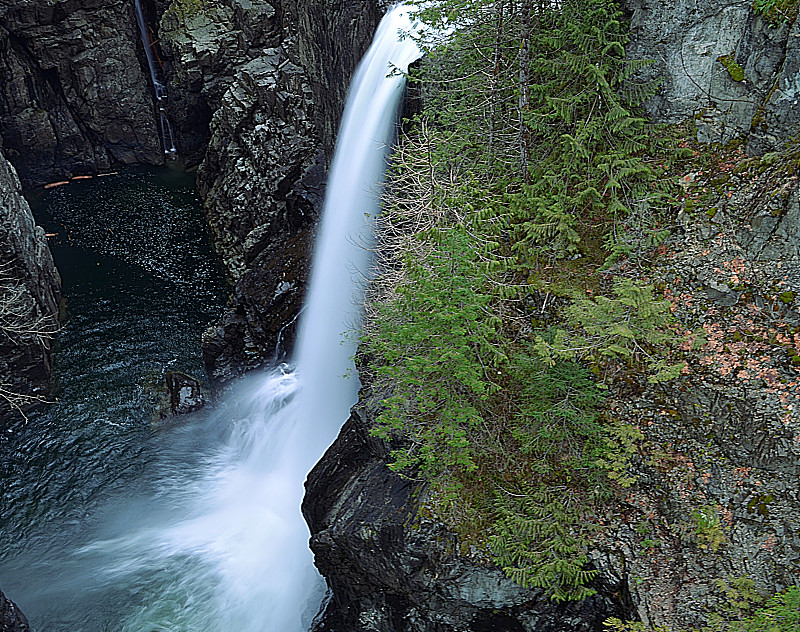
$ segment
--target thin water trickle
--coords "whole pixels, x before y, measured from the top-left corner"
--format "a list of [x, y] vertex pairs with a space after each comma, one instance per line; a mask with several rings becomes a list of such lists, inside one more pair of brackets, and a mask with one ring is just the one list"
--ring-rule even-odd
[[147, 23], [140, 0], [134, 0], [134, 9], [142, 43], [144, 50], [158, 109], [159, 123], [162, 145], [165, 154], [172, 156], [177, 152], [175, 144], [173, 130], [166, 111], [167, 90], [155, 51], [155, 44]]
[[128, 632], [300, 632], [307, 629], [321, 602], [325, 585], [315, 569], [308, 545], [309, 532], [300, 512], [305, 476], [337, 434], [357, 396], [358, 380], [351, 367], [368, 255], [370, 218], [377, 212], [387, 148], [394, 135], [395, 120], [404, 81], [392, 68], [404, 69], [420, 54], [412, 39], [398, 37], [398, 32], [412, 28], [405, 10], [396, 7], [382, 20], [372, 45], [353, 79], [339, 134], [314, 261], [307, 303], [301, 317], [294, 370], [284, 364], [266, 375], [248, 377], [212, 414], [202, 414], [147, 436], [137, 435], [135, 462], [112, 491], [101, 490], [96, 501], [81, 500], [65, 515], [70, 524], [31, 525], [30, 541], [15, 548], [12, 556], [0, 561], [0, 574], [6, 591], [41, 629], [49, 632], [119, 630]]

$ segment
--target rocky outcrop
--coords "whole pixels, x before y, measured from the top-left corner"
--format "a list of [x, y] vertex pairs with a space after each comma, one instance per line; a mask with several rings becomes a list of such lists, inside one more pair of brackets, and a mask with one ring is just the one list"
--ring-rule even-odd
[[30, 632], [30, 627], [26, 618], [16, 605], [8, 599], [0, 591], [0, 632]]
[[88, 0], [21, 0], [0, 3], [0, 133], [7, 158], [15, 165], [26, 187], [77, 174], [101, 171], [115, 164], [161, 164], [164, 160], [157, 129], [152, 92], [144, 61], [133, 11], [133, 3], [122, 0], [99, 2]]
[[500, 569], [476, 555], [464, 554], [456, 536], [441, 523], [421, 512], [427, 489], [423, 482], [401, 477], [386, 467], [387, 448], [368, 433], [377, 413], [375, 396], [364, 394], [332, 446], [309, 475], [303, 511], [312, 533], [311, 544], [317, 566], [327, 579], [333, 595], [313, 629], [317, 632], [334, 630], [412, 632], [523, 632], [590, 631], [602, 629], [602, 622], [609, 616], [626, 616], [625, 590], [618, 575], [607, 575], [596, 581], [597, 595], [581, 602], [558, 604], [538, 590], [522, 588], [506, 577]]
[[662, 79], [662, 86], [658, 94], [647, 103], [648, 114], [655, 120], [673, 123], [692, 119], [696, 121], [698, 139], [704, 142], [727, 142], [734, 138], [749, 136], [749, 150], [752, 155], [781, 148], [788, 139], [800, 132], [796, 103], [798, 76], [798, 26], [793, 16], [770, 16], [757, 13], [749, 0], [702, 0], [698, 2], [663, 3], [651, 0], [624, 0], [623, 5], [631, 17], [631, 40], [626, 51], [630, 58], [654, 60], [644, 76]]
[[[317, 58], [303, 56], [301, 41], [331, 41], [341, 29], [336, 11], [261, 0], [218, 0], [206, 2], [198, 11], [180, 12], [169, 8], [161, 18], [160, 39], [169, 61], [170, 82], [180, 89], [177, 101], [171, 94], [171, 103], [202, 104], [200, 112], [213, 112], [207, 146], [198, 171], [198, 186], [205, 200], [206, 213], [218, 250], [234, 283], [230, 309], [221, 322], [207, 331], [203, 338], [204, 355], [214, 380], [222, 383], [248, 370], [280, 358], [290, 349], [305, 290], [315, 224], [323, 202], [327, 146], [319, 130], [337, 127], [348, 81], [360, 54], [369, 43], [378, 18], [376, 9], [359, 17], [362, 25], [342, 46], [357, 41], [354, 52], [327, 60], [323, 65], [338, 88], [328, 95], [309, 78], [320, 78]], [[179, 132], [179, 148], [188, 146], [185, 140], [196, 106], [171, 113]], [[318, 21], [331, 20], [326, 26], [320, 21], [313, 33], [303, 31], [302, 21], [310, 11]], [[317, 102], [317, 92], [326, 97]], [[369, 15], [375, 19], [368, 29]]]
[[51, 369], [51, 339], [56, 330], [60, 296], [60, 285], [43, 229], [36, 226], [27, 203], [21, 194], [21, 185], [12, 166], [0, 154], [0, 250], [0, 388], [5, 395], [0, 401], [0, 411], [7, 411], [11, 400], [19, 407], [26, 408], [26, 397], [36, 397], [47, 393]]

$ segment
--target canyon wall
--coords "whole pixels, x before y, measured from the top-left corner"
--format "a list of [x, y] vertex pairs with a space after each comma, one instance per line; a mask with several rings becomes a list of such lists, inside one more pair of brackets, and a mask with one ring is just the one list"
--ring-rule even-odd
[[[204, 356], [215, 382], [223, 384], [246, 371], [284, 358], [291, 347], [304, 294], [316, 224], [324, 196], [325, 173], [350, 76], [370, 40], [381, 13], [373, 2], [316, 5], [258, 0], [209, 0], [196, 11], [184, 12], [166, 9], [159, 28], [170, 81], [170, 113], [177, 126], [179, 150], [192, 151], [187, 135], [199, 138], [197, 113], [211, 112], [208, 136], [198, 171], [198, 187], [204, 198], [207, 218], [218, 250], [233, 283], [231, 307], [221, 321], [206, 332], [203, 339]], [[319, 56], [320, 47], [338, 53], [323, 60]], [[324, 89], [328, 80], [333, 90]]]
[[3, 395], [0, 399], [0, 415], [13, 407], [27, 408], [33, 400], [26, 401], [27, 397], [42, 397], [47, 395], [52, 364], [51, 353], [52, 339], [57, 328], [60, 296], [60, 281], [52, 259], [43, 229], [35, 225], [28, 203], [22, 196], [20, 182], [13, 168], [0, 153], [0, 387]]
[[[581, 605], [555, 606], [535, 591], [517, 588], [479, 557], [463, 554], [456, 537], [441, 524], [419, 513], [425, 485], [399, 478], [385, 467], [386, 447], [369, 437], [374, 405], [366, 397], [309, 479], [305, 512], [313, 531], [312, 546], [333, 593], [318, 630], [596, 630], [603, 616], [633, 614], [653, 623], [695, 623], [695, 604], [709, 597], [708, 574], [745, 573], [783, 587], [796, 560], [797, 501], [789, 492], [798, 472], [798, 455], [789, 435], [768, 439], [784, 427], [778, 394], [736, 395], [724, 380], [701, 379], [672, 394], [649, 392], [624, 405], [631, 418], [648, 414], [656, 427], [685, 442], [670, 458], [699, 451], [702, 441], [714, 441], [729, 460], [708, 459], [708, 469], [689, 475], [693, 488], [731, 512], [730, 549], [713, 560], [697, 540], [688, 543], [680, 535], [701, 497], [684, 497], [669, 477], [675, 468], [641, 464], [641, 483], [630, 497], [630, 520], [592, 554], [600, 574], [597, 597]], [[198, 165], [198, 182], [217, 247], [233, 283], [231, 306], [224, 318], [203, 337], [205, 356], [214, 378], [222, 382], [281, 357], [289, 347], [305, 287], [315, 222], [321, 207], [325, 177], [348, 82], [383, 10], [378, 2], [206, 0], [196, 12], [180, 12], [168, 0], [156, 0], [147, 7], [159, 40], [169, 87], [168, 111], [175, 125], [179, 151], [189, 165]], [[152, 92], [131, 1], [115, 0], [0, 0], [0, 134], [3, 150], [28, 187], [79, 173], [102, 171], [119, 164], [163, 162]], [[724, 142], [743, 135], [751, 155], [776, 150], [800, 131], [796, 104], [800, 73], [797, 23], [754, 14], [750, 0], [705, 0], [667, 4], [647, 0], [625, 0], [632, 30], [629, 57], [655, 59], [645, 76], [662, 77], [664, 86], [646, 108], [654, 120], [689, 123], [702, 141]], [[34, 227], [12, 168], [0, 160], [2, 234], [0, 256], [14, 266], [38, 312], [53, 315], [58, 299], [57, 281], [42, 232]], [[752, 232], [754, 241], [777, 253], [776, 238], [791, 244], [779, 258], [794, 262], [797, 240], [792, 223], [771, 221], [796, 216], [795, 192], [774, 215], [747, 214], [764, 200], [755, 192], [725, 215], [733, 234]], [[680, 273], [696, 281], [716, 309], [737, 298], [715, 275], [713, 257], [700, 266], [695, 255]], [[1, 350], [4, 363], [24, 362], [31, 384], [43, 385], [49, 368], [49, 345], [20, 352]], [[665, 545], [652, 564], [634, 525], [641, 507], [657, 506], [659, 520], [649, 519]], [[701, 253], [722, 231], [710, 218], [688, 227], [681, 253]], [[764, 248], [748, 252], [746, 265], [761, 265]], [[702, 433], [694, 419], [708, 419]], [[770, 293], [765, 279], [760, 295]]]
[[26, 188], [73, 175], [98, 172], [119, 164], [162, 164], [164, 159], [155, 120], [152, 91], [146, 69], [140, 61], [138, 34], [132, 3], [126, 0], [97, 1], [93, 0], [4, 0], [0, 5], [0, 133], [4, 152], [17, 170]]

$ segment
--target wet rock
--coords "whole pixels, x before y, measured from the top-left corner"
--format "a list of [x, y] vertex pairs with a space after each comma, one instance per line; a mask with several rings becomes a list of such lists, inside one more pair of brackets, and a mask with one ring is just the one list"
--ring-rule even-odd
[[[21, 396], [37, 398], [47, 394], [52, 364], [51, 353], [51, 340], [57, 329], [60, 297], [60, 282], [43, 230], [35, 225], [29, 206], [21, 193], [21, 185], [12, 166], [0, 155], [0, 264], [0, 301], [3, 307], [0, 325], [0, 387]], [[0, 414], [8, 410], [7, 402], [0, 398]], [[25, 401], [17, 402], [25, 409]]]
[[378, 23], [391, 3], [380, 0], [331, 0], [321, 3], [310, 0], [297, 0], [288, 4], [285, 10], [291, 14], [292, 23], [296, 24], [298, 64], [305, 69], [312, 92], [317, 130], [328, 158], [332, 156], [340, 119], [351, 77], [358, 63], [369, 46]]
[[260, 250], [252, 265], [234, 286], [230, 308], [224, 318], [205, 332], [202, 339], [204, 360], [212, 379], [219, 385], [227, 383], [247, 371], [282, 361], [293, 346], [310, 268], [313, 234], [308, 228], [281, 243], [273, 243]]
[[7, 158], [15, 165], [25, 186], [30, 187], [69, 176], [100, 171], [114, 164], [162, 164], [164, 159], [156, 124], [152, 90], [144, 63], [132, 2], [117, 0], [100, 3], [89, 3], [78, 0], [22, 0], [0, 3], [0, 133]]
[[162, 417], [166, 414], [177, 415], [187, 414], [198, 410], [204, 406], [206, 401], [202, 386], [198, 380], [184, 373], [176, 371], [169, 371], [164, 378], [169, 402], [168, 408], [161, 413]]
[[13, 602], [7, 598], [0, 591], [0, 632], [30, 632], [30, 626], [25, 616]]

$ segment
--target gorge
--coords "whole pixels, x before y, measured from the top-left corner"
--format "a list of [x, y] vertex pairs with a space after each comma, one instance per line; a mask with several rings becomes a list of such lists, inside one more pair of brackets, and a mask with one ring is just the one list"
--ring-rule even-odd
[[[309, 534], [297, 515], [284, 541], [306, 551], [302, 565], [276, 579], [258, 559], [274, 546], [259, 524], [280, 523], [274, 512], [257, 509], [264, 497], [282, 498], [287, 510], [300, 504], [302, 477], [336, 432], [325, 423], [285, 442], [319, 443], [308, 455], [270, 466], [260, 449], [273, 433], [258, 422], [280, 410], [305, 405], [296, 390], [302, 374], [278, 368], [261, 384], [247, 373], [293, 358], [310, 372], [326, 363], [304, 359], [303, 342], [319, 351], [299, 315], [311, 268], [310, 255], [347, 84], [385, 8], [373, 2], [226, 0], [25, 0], [0, 2], [0, 138], [0, 210], [6, 231], [0, 237], [0, 264], [9, 264], [43, 318], [57, 315], [60, 291], [43, 230], [36, 228], [20, 190], [64, 180], [73, 191], [86, 184], [79, 178], [134, 165], [164, 165], [165, 119], [172, 122], [176, 152], [186, 166], [197, 169], [197, 184], [213, 245], [231, 282], [229, 303], [202, 336], [202, 359], [221, 397], [218, 406], [153, 431], [145, 414], [120, 449], [98, 459], [129, 459], [131, 472], [151, 468], [130, 490], [116, 477], [107, 491], [89, 495], [90, 515], [65, 514], [64, 537], [46, 556], [16, 534], [37, 531], [36, 511], [22, 501], [3, 511], [4, 560], [18, 560], [0, 568], [0, 587], [24, 608], [29, 577], [54, 564], [61, 569], [58, 602], [82, 603], [76, 594], [104, 595], [97, 610], [77, 605], [64, 629], [288, 629], [309, 625], [315, 613], [292, 601], [300, 594], [323, 591], [304, 546]], [[796, 135], [797, 25], [792, 1], [785, 16], [760, 12], [752, 3], [716, 0], [670, 4], [624, 1], [628, 58], [656, 60], [641, 71], [643, 79], [661, 77], [662, 87], [644, 106], [652, 120], [681, 125], [673, 163], [663, 171], [678, 183], [659, 220], [670, 235], [647, 252], [653, 266], [612, 268], [612, 275], [651, 282], [686, 329], [700, 333], [684, 356], [689, 374], [656, 386], [632, 370], [610, 385], [606, 422], [641, 432], [622, 471], [637, 482], [616, 491], [616, 504], [597, 513], [604, 527], [586, 552], [596, 594], [582, 601], [557, 603], [542, 590], [513, 583], [461, 525], [436, 514], [435, 492], [421, 476], [403, 476], [388, 467], [399, 444], [373, 435], [386, 393], [368, 382], [337, 440], [308, 477], [304, 509], [316, 564], [331, 589], [315, 631], [600, 630], [609, 615], [677, 631], [707, 623], [745, 578], [761, 598], [790, 589], [798, 572], [798, 439], [794, 386], [797, 271], [795, 153], [787, 141]], [[0, 348], [4, 371], [44, 395], [52, 362], [50, 343]], [[66, 422], [50, 423], [47, 410], [29, 413], [33, 422], [5, 421], [3, 447], [24, 436], [25, 455], [47, 454], [51, 435], [70, 436]], [[72, 447], [70, 466], [45, 467], [32, 456], [14, 456], [3, 477], [14, 499], [25, 467], [50, 490], [93, 459]], [[579, 267], [597, 243], [584, 238], [574, 263], [549, 263], [592, 292], [614, 297], [608, 278]], [[572, 297], [537, 286], [523, 302], [534, 328]], [[176, 337], [194, 338], [221, 308], [216, 290], [205, 306], [178, 318]], [[158, 40], [170, 99], [157, 96], [147, 51]], [[91, 569], [114, 568], [123, 582], [109, 582], [106, 573], [78, 572], [77, 558], [58, 559], [76, 545]], [[122, 592], [142, 606], [123, 622], [116, 608]], [[526, 28], [519, 12], [499, 1], [503, 23]], [[3, 629], [24, 629], [2, 595]], [[69, 539], [83, 524], [96, 531], [88, 547]], [[285, 588], [293, 595], [279, 616], [268, 603]], [[89, 216], [78, 227], [91, 240], [100, 230]], [[341, 422], [356, 395], [341, 388]], [[285, 469], [296, 478], [285, 495], [277, 473]], [[517, 46], [501, 60], [511, 68], [526, 50]], [[153, 593], [162, 593], [169, 606], [144, 606]], [[407, 107], [419, 109], [431, 93], [423, 89]], [[157, 35], [141, 37], [139, 15]], [[183, 512], [179, 521], [166, 515], [171, 502]], [[62, 270], [68, 310], [71, 299], [67, 271]], [[642, 214], [623, 225], [635, 234]], [[187, 372], [202, 373], [196, 354]], [[145, 500], [149, 489], [165, 506]], [[64, 344], [82, 336], [64, 332]], [[120, 523], [100, 525], [116, 513]], [[181, 301], [194, 310], [191, 293]]]

